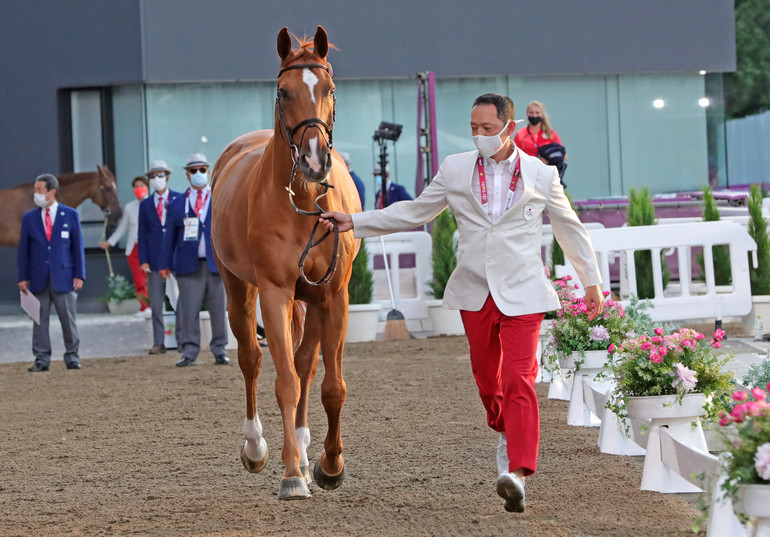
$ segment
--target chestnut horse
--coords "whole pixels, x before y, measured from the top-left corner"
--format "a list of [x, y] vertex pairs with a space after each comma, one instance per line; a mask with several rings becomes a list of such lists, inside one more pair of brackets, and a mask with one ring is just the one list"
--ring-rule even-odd
[[[57, 194], [57, 201], [65, 205], [76, 208], [86, 199], [90, 198], [95, 204], [101, 208], [108, 221], [108, 227], [114, 227], [120, 218], [122, 213], [116, 187], [115, 177], [106, 166], [97, 166], [97, 172], [88, 172], [64, 174], [57, 177], [59, 181], [59, 190]], [[22, 215], [35, 207], [33, 200], [34, 181], [6, 190], [0, 190], [0, 245], [7, 246], [18, 246], [21, 228]]]
[[[318, 243], [315, 233], [320, 211], [334, 210], [357, 212], [362, 208], [352, 180], [340, 156], [332, 150], [332, 130], [335, 113], [335, 88], [326, 57], [329, 47], [326, 31], [319, 26], [312, 42], [300, 40], [300, 49], [292, 50], [292, 39], [286, 27], [277, 36], [277, 49], [282, 63], [278, 77], [274, 129], [247, 133], [230, 143], [216, 162], [212, 178], [212, 242], [227, 294], [230, 326], [238, 342], [238, 360], [246, 385], [246, 415], [243, 428], [242, 464], [250, 473], [263, 470], [269, 455], [257, 409], [257, 380], [263, 356], [257, 339], [256, 301], [258, 295], [266, 336], [277, 375], [275, 390], [283, 421], [282, 477], [279, 488], [279, 500], [309, 498], [308, 484], [314, 479], [324, 490], [338, 487], [344, 478], [340, 424], [341, 409], [347, 391], [342, 372], [343, 348], [347, 324], [348, 290], [352, 262], [360, 244], [348, 233]], [[325, 373], [321, 389], [322, 403], [327, 414], [328, 431], [311, 479], [307, 454], [310, 437], [307, 420], [308, 394], [318, 363], [319, 344], [322, 351]]]

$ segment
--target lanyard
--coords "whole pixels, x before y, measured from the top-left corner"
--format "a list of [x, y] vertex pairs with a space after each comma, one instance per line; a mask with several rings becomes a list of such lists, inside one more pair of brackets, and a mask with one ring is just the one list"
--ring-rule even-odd
[[536, 150], [539, 149], [539, 144], [538, 144], [536, 139], [530, 130], [529, 126], [527, 126], [527, 131], [532, 141], [532, 142], [535, 146]]
[[[205, 207], [209, 197], [211, 191], [210, 190], [206, 192], [206, 195], [201, 204], [199, 211]], [[189, 211], [191, 206], [190, 201], [190, 194], [192, 193], [192, 189], [188, 189], [187, 198], [186, 203], [187, 201], [187, 206], [186, 215]], [[196, 191], [199, 196], [201, 191]], [[199, 218], [199, 213], [195, 213], [198, 218]], [[195, 212], [194, 209], [193, 207], [193, 212]]]
[[[485, 177], [485, 169], [482, 155], [479, 155], [477, 163], [481, 194], [481, 199], [483, 208], [488, 211], [488, 200], [487, 185]], [[508, 211], [512, 205], [514, 195], [520, 175], [520, 166], [521, 158], [517, 157], [508, 193], [506, 199], [504, 212]]]

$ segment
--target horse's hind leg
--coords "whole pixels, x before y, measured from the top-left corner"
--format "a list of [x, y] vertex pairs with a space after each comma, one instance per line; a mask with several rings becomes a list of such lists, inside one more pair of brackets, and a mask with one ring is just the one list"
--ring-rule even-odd
[[246, 416], [243, 427], [244, 444], [241, 450], [241, 460], [246, 470], [253, 473], [260, 472], [266, 464], [269, 456], [267, 444], [262, 435], [262, 426], [257, 411], [257, 382], [262, 360], [262, 352], [257, 340], [256, 327], [256, 301], [258, 291], [256, 287], [240, 280], [220, 265], [220, 270], [227, 293], [229, 322], [234, 335], [238, 342], [238, 362], [244, 378], [246, 395]]
[[300, 469], [308, 484], [312, 481], [307, 454], [307, 449], [310, 442], [310, 432], [308, 427], [307, 416], [309, 390], [315, 376], [317, 368], [321, 326], [315, 310], [309, 308], [305, 324], [305, 329], [301, 344], [294, 358], [295, 369], [300, 379], [300, 395], [295, 422], [295, 429], [300, 455]]
[[325, 320], [324, 329], [321, 333], [321, 343], [325, 372], [321, 388], [323, 405], [327, 414], [328, 429], [324, 444], [324, 449], [314, 468], [314, 477], [317, 484], [322, 488], [329, 490], [339, 487], [344, 479], [344, 461], [342, 456], [343, 446], [340, 433], [340, 421], [341, 411], [346, 395], [346, 386], [342, 373], [342, 365], [345, 331], [347, 324], [347, 301], [345, 296], [339, 295], [330, 299], [328, 303], [320, 308], [319, 315]]

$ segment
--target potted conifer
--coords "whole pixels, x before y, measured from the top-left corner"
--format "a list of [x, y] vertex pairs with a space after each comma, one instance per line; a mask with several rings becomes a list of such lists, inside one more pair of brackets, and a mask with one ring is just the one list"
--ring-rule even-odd
[[456, 223], [454, 217], [448, 209], [438, 215], [434, 222], [432, 237], [433, 246], [432, 259], [433, 278], [427, 282], [429, 295], [434, 297], [433, 301], [428, 299], [427, 304], [435, 335], [459, 335], [464, 334], [464, 329], [459, 311], [441, 308], [445, 289], [449, 279], [457, 264], [457, 244], [455, 239]]
[[[655, 211], [648, 187], [644, 187], [638, 192], [632, 187], [629, 193], [629, 203], [627, 215], [627, 226], [647, 226], [656, 224]], [[650, 299], [655, 298], [654, 293], [653, 271], [652, 266], [652, 251], [634, 251], [637, 286], [636, 290], [630, 290], [631, 295], [635, 292], [640, 299]], [[670, 276], [670, 272], [661, 252], [661, 267], [663, 279], [663, 289], [667, 286]]]
[[[729, 286], [732, 282], [730, 259], [729, 251], [726, 245], [714, 245], [712, 250], [715, 284], [719, 286]], [[711, 187], [707, 186], [703, 188], [703, 209], [702, 213], [703, 221], [719, 221], [721, 217], [719, 210], [714, 199]], [[696, 255], [696, 260], [701, 269], [701, 273], [705, 279], [705, 264], [703, 252]]]
[[[757, 268], [753, 267], [751, 260], [749, 272], [752, 296], [752, 308], [748, 315], [744, 316], [742, 320], [744, 329], [749, 333], [753, 330], [757, 316], [765, 322], [770, 318], [770, 242], [767, 231], [767, 223], [762, 212], [762, 194], [758, 184], [753, 184], [748, 198], [749, 220], [749, 234], [754, 240], [757, 246]], [[755, 334], [755, 337], [760, 338], [762, 334]]]
[[107, 277], [108, 292], [99, 298], [99, 301], [106, 304], [111, 314], [132, 314], [139, 310], [139, 302], [133, 284], [120, 274], [112, 274]]
[[351, 277], [348, 284], [349, 303], [348, 312], [348, 323], [345, 342], [353, 342], [374, 341], [376, 338], [380, 312], [382, 305], [378, 303], [372, 303], [374, 282], [372, 273], [368, 266], [369, 256], [363, 239], [359, 251], [353, 261]]

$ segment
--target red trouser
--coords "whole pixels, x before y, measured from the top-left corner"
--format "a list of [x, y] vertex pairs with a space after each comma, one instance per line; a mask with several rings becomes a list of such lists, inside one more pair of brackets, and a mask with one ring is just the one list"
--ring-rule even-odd
[[138, 247], [136, 244], [131, 252], [127, 257], [129, 266], [131, 270], [134, 285], [140, 304], [141, 312], [148, 308], [149, 298], [146, 283], [146, 273], [139, 268]]
[[471, 365], [483, 404], [487, 412], [489, 426], [496, 431], [506, 433], [508, 459], [510, 463], [509, 472], [522, 467], [526, 476], [536, 471], [540, 432], [539, 413], [535, 384], [538, 367], [536, 352], [543, 313], [538, 313], [511, 317], [500, 312], [490, 294], [481, 310], [477, 311], [460, 310], [470, 349]]

